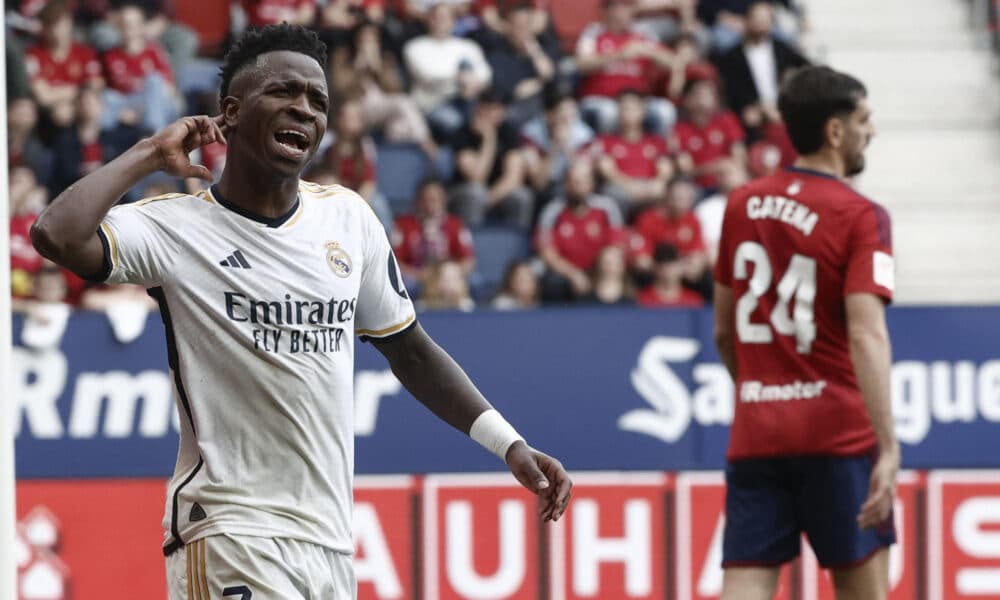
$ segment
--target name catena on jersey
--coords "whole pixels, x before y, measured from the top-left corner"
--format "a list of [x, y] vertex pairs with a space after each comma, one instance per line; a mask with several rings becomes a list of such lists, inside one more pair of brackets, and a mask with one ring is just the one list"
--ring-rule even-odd
[[854, 371], [848, 342], [845, 297], [857, 293], [872, 294], [889, 303], [894, 290], [891, 226], [888, 212], [838, 179], [820, 172], [790, 168], [741, 186], [730, 194], [724, 217], [715, 280], [731, 289], [735, 303], [736, 360], [738, 367], [736, 407], [730, 437], [729, 460], [779, 456], [856, 456], [870, 452], [877, 442]]
[[171, 194], [112, 209], [101, 225], [109, 282], [140, 284], [158, 301], [166, 328], [169, 362], [182, 423], [176, 468], [168, 489], [164, 521], [166, 554], [199, 538], [221, 533], [299, 539], [346, 553], [353, 552], [350, 523], [354, 463], [353, 428], [354, 336], [384, 339], [413, 325], [416, 317], [383, 228], [363, 199], [345, 188], [301, 182], [297, 201], [288, 214], [269, 220], [244, 212], [221, 196], [216, 186], [195, 196]]

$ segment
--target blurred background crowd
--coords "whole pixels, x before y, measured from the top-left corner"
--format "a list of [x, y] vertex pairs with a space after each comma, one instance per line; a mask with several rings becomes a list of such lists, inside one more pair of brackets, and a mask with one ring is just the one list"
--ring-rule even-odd
[[[338, 183], [360, 192], [383, 221], [412, 294], [423, 310], [521, 309], [553, 304], [698, 306], [711, 301], [711, 270], [727, 192], [749, 179], [788, 165], [795, 159], [775, 105], [782, 75], [808, 61], [799, 48], [809, 22], [795, 1], [713, 0], [134, 0], [20, 0], [7, 4], [7, 109], [14, 306], [40, 318], [57, 319], [72, 306], [120, 313], [124, 324], [151, 306], [141, 289], [90, 285], [46, 262], [32, 248], [27, 232], [37, 213], [63, 189], [180, 115], [217, 112], [218, 62], [231, 42], [243, 29], [286, 21], [314, 28], [329, 47], [330, 128], [305, 178], [323, 184]], [[154, 175], [123, 199], [123, 203], [158, 194], [193, 192], [206, 184]], [[225, 164], [225, 148], [219, 145], [203, 148], [197, 158], [218, 176]]]

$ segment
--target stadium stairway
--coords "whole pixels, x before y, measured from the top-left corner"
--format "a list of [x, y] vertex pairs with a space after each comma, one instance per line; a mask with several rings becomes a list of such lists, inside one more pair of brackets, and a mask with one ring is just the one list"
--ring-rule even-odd
[[859, 76], [867, 85], [878, 134], [867, 155], [869, 166], [858, 182], [861, 192], [888, 207], [893, 218], [897, 267], [897, 302], [911, 304], [979, 304], [1000, 302], [1000, 84], [996, 62], [987, 45], [985, 34], [972, 29], [971, 5], [979, 0], [808, 0], [804, 3], [812, 28], [806, 39], [806, 50], [818, 61]]

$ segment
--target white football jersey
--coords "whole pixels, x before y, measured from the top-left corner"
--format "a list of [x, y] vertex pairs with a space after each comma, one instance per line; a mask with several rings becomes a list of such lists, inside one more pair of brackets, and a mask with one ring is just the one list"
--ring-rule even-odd
[[145, 285], [160, 304], [181, 424], [179, 452], [166, 503], [164, 552], [168, 554], [189, 542], [218, 533], [299, 539], [345, 553], [352, 552], [351, 522], [354, 451], [354, 335], [384, 339], [413, 326], [416, 317], [383, 227], [363, 199], [348, 188], [301, 183], [295, 208], [277, 219], [265, 220], [239, 209], [220, 196], [216, 186], [195, 196], [173, 194], [113, 208], [101, 224], [109, 281]]

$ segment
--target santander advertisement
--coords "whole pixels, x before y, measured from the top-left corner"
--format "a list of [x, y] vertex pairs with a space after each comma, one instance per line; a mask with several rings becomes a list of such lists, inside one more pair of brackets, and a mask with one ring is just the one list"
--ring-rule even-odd
[[[541, 526], [534, 498], [513, 481], [496, 458], [440, 423], [404, 391], [381, 357], [366, 344], [358, 344], [355, 410], [357, 469], [354, 518], [355, 566], [361, 599], [602, 599], [711, 599], [721, 593], [721, 537], [725, 522], [722, 465], [735, 400], [732, 385], [712, 346], [710, 313], [703, 311], [578, 311], [421, 315], [422, 324], [459, 360], [489, 398], [527, 438], [568, 465], [577, 483], [568, 513], [557, 525]], [[62, 340], [48, 348], [27, 347], [22, 338], [23, 322], [16, 319], [12, 374], [18, 479], [18, 533], [15, 551], [20, 598], [27, 600], [166, 598], [161, 526], [166, 482], [176, 457], [178, 421], [166, 366], [162, 327], [152, 314], [144, 332], [131, 343], [118, 342], [102, 314], [72, 315]], [[893, 407], [907, 471], [901, 477], [895, 511], [900, 542], [890, 552], [891, 600], [1000, 599], [1000, 359], [993, 340], [1000, 339], [1000, 307], [893, 309], [888, 313], [894, 338]], [[803, 540], [801, 558], [782, 570], [777, 597], [782, 600], [833, 599], [831, 581]]]

